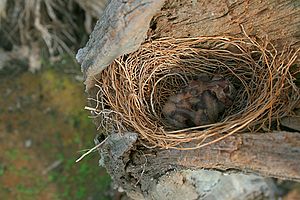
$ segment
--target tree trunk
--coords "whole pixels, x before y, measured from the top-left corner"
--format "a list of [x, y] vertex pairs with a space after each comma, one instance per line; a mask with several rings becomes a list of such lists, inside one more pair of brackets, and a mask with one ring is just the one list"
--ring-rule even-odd
[[235, 0], [231, 1], [225, 0], [206, 1], [202, 0], [198, 1], [182, 0], [168, 0], [161, 12], [154, 17], [153, 23], [156, 23], [156, 27], [153, 33], [157, 37], [164, 37], [168, 36], [179, 37], [208, 36], [221, 35], [242, 35], [240, 25], [243, 25], [247, 34], [263, 38], [267, 36], [280, 50], [280, 46], [288, 44], [299, 49], [300, 17], [300, 2], [291, 0], [280, 0], [257, 1]]
[[[300, 133], [278, 132], [276, 133], [248, 133], [231, 136], [220, 142], [197, 150], [184, 151], [165, 149], [149, 149], [136, 144], [138, 133], [111, 134], [100, 150], [105, 166], [114, 179], [117, 185], [122, 186], [133, 199], [218, 199], [255, 199], [259, 197], [274, 198], [274, 189], [269, 180], [253, 175], [246, 176], [240, 173], [254, 173], [264, 176], [300, 181]], [[287, 44], [289, 48], [299, 49], [300, 45], [300, 5], [299, 1], [290, 0], [284, 1], [271, 0], [267, 1], [225, 0], [208, 1], [202, 0], [169, 0], [165, 2], [163, 0], [149, 1], [133, 0], [121, 2], [116, 0], [112, 0], [101, 19], [97, 24], [86, 47], [80, 50], [77, 55], [77, 59], [82, 65], [82, 69], [86, 79], [86, 87], [90, 94], [95, 83], [94, 78], [118, 56], [135, 51], [146, 37], [154, 39], [167, 36], [178, 37], [225, 35], [242, 36], [242, 26], [246, 33], [261, 38], [268, 37], [280, 52]], [[227, 173], [238, 172], [227, 177], [218, 172], [205, 171], [201, 169], [209, 169], [220, 170]], [[239, 183], [241, 187], [233, 187], [234, 183]], [[258, 184], [253, 184], [254, 180]]]
[[[222, 141], [196, 150], [152, 149], [134, 145], [137, 139], [137, 134], [133, 133], [125, 133], [123, 136], [118, 134], [111, 134], [100, 153], [104, 162], [104, 165], [118, 185], [123, 187], [128, 194], [135, 199], [174, 199], [189, 199], [191, 198], [183, 198], [182, 193], [198, 197], [193, 199], [198, 199], [202, 196], [210, 197], [216, 193], [221, 195], [212, 199], [225, 199], [230, 198], [222, 196], [222, 191], [231, 188], [231, 192], [227, 193], [232, 199], [256, 199], [261, 196], [272, 199], [272, 185], [268, 179], [264, 179], [256, 176], [245, 176], [238, 172], [258, 174], [267, 177], [272, 177], [300, 181], [300, 134], [288, 132], [277, 132], [273, 133], [249, 133], [239, 134], [228, 137]], [[230, 175], [225, 177], [219, 172], [216, 174], [202, 169], [218, 170]], [[169, 189], [174, 190], [172, 195], [166, 196], [162, 196]], [[238, 184], [239, 188], [232, 188], [232, 182]], [[203, 187], [203, 182], [207, 184], [208, 192]], [[179, 185], [186, 189], [179, 190], [175, 189]], [[190, 180], [192, 176], [196, 180], [188, 181], [185, 184], [184, 180]], [[202, 180], [200, 185], [198, 179]], [[217, 182], [218, 184], [214, 184], [211, 182]], [[255, 187], [252, 182], [256, 182]], [[167, 188], [161, 192], [162, 188]], [[189, 185], [193, 185], [190, 189]], [[252, 196], [247, 196], [252, 193]]]

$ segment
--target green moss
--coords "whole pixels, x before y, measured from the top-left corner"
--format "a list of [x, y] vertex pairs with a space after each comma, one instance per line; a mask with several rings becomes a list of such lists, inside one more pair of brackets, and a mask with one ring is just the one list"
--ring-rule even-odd
[[48, 176], [47, 178], [49, 182], [53, 182], [57, 180], [59, 174], [55, 172], [51, 172]]
[[18, 192], [23, 194], [32, 196], [38, 193], [40, 190], [36, 189], [38, 188], [32, 187], [27, 187], [22, 184], [18, 184], [16, 187], [16, 188]]
[[62, 196], [62, 198], [66, 199], [70, 197], [71, 195], [71, 189], [69, 188], [72, 188], [68, 185], [65, 185], [63, 189], [63, 192], [61, 196]]
[[82, 85], [66, 76], [62, 76], [57, 72], [53, 70], [45, 70], [41, 75], [41, 82], [42, 92], [45, 96], [46, 101], [50, 104], [56, 107], [59, 111], [68, 115], [71, 115], [75, 113], [79, 110], [83, 108], [85, 100], [83, 94], [84, 90]]
[[[0, 164], [0, 176], [4, 177], [8, 174], [14, 175], [17, 187], [12, 189], [12, 194], [7, 194], [15, 197], [13, 198], [4, 198], [2, 189], [0, 185], [0, 199], [38, 199], [41, 191], [45, 192], [45, 188], [51, 183], [59, 191], [54, 196], [58, 199], [86, 199], [92, 194], [99, 194], [101, 200], [110, 199], [104, 195], [110, 187], [110, 177], [105, 173], [103, 168], [98, 168], [98, 162], [99, 156], [97, 152], [92, 153], [79, 163], [74, 162], [82, 153], [76, 153], [83, 149], [90, 148], [94, 146], [93, 140], [96, 133], [96, 129], [91, 119], [88, 118], [88, 112], [83, 109], [86, 104], [86, 98], [84, 95], [84, 87], [82, 83], [74, 80], [74, 73], [70, 74], [63, 73], [67, 69], [74, 69], [73, 63], [69, 60], [66, 61], [62, 60], [49, 68], [47, 67], [42, 71], [35, 75], [28, 73], [21, 74], [16, 80], [11, 81], [10, 88], [19, 88], [15, 94], [10, 97], [7, 101], [13, 101], [18, 98], [25, 96], [30, 97], [25, 107], [22, 107], [22, 113], [11, 113], [16, 124], [8, 124], [7, 130], [12, 131], [17, 127], [22, 127], [22, 138], [15, 137], [18, 141], [28, 137], [34, 141], [33, 146], [26, 151], [29, 155], [27, 157], [30, 162], [23, 162], [25, 167], [16, 167], [19, 159], [24, 159], [24, 154], [21, 148], [6, 148], [3, 159], [13, 163], [5, 168]], [[60, 166], [52, 170], [45, 176], [38, 175], [43, 168], [58, 159], [63, 161]], [[43, 164], [36, 164], [37, 160], [32, 158], [38, 155], [44, 155], [42, 159]], [[78, 66], [77, 73], [81, 73]], [[5, 115], [6, 109], [1, 114]], [[44, 65], [50, 64], [45, 61]], [[39, 147], [35, 144], [40, 144]]]
[[5, 157], [6, 157], [10, 160], [15, 160], [20, 154], [19, 155], [19, 150], [17, 149], [9, 149], [9, 150], [5, 152]]
[[9, 199], [4, 197], [8, 196], [11, 192], [11, 188], [3, 187], [0, 183], [0, 197], [2, 197], [2, 199]]
[[0, 165], [0, 176], [2, 176], [4, 174], [5, 170], [5, 166], [1, 164]]
[[19, 169], [18, 168], [18, 173], [16, 173], [20, 176], [27, 176], [33, 173], [30, 172], [32, 171], [27, 168], [27, 167], [23, 167]]
[[96, 181], [98, 181], [98, 185], [100, 190], [106, 190], [110, 187], [111, 181], [111, 177], [106, 173], [101, 176], [98, 177], [100, 178]]
[[79, 187], [75, 194], [76, 195], [76, 199], [83, 199], [87, 194], [86, 188], [82, 186], [79, 186]]

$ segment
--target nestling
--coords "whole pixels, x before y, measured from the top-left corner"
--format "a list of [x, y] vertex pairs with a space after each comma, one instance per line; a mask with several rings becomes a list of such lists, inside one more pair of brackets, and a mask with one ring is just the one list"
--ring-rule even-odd
[[183, 89], [178, 93], [174, 95], [169, 97], [163, 108], [162, 112], [165, 117], [168, 124], [177, 128], [184, 128], [204, 125], [208, 124], [215, 123], [219, 120], [221, 115], [225, 112], [225, 109], [231, 106], [235, 90], [233, 86], [229, 81], [224, 78], [220, 76], [215, 76], [210, 79], [207, 75], [202, 75], [196, 80], [190, 81], [187, 87]]

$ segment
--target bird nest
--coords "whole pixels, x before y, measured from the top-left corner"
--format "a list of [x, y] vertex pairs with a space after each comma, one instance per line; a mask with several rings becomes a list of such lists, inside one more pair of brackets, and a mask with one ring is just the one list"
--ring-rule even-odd
[[[247, 36], [243, 38], [221, 37], [175, 38], [166, 38], [144, 43], [136, 52], [118, 58], [95, 78], [95, 86], [90, 92], [90, 107], [86, 107], [93, 112], [98, 129], [104, 130], [108, 133], [118, 131], [122, 133], [130, 131], [138, 133], [140, 141], [146, 146], [167, 148], [190, 149], [199, 148], [221, 140], [233, 134], [248, 131], [266, 131], [279, 129], [279, 119], [291, 113], [293, 108], [300, 98], [299, 89], [294, 83], [293, 75], [290, 70], [296, 59], [296, 53], [286, 49], [279, 54], [271, 43], [254, 40]], [[216, 74], [220, 74], [232, 83], [235, 89], [235, 93], [230, 107], [225, 110], [218, 122], [199, 126], [177, 129], [168, 124], [162, 112], [163, 108], [169, 97], [176, 94], [198, 75], [203, 73], [211, 77]]]

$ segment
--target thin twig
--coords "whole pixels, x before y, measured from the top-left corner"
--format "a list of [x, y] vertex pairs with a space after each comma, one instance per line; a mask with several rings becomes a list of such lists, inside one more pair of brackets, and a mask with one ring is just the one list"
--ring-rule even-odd
[[98, 148], [105, 143], [105, 142], [108, 138], [109, 137], [106, 138], [100, 143], [95, 146], [85, 153], [79, 158], [75, 161], [76, 163], [80, 161], [86, 156]]

